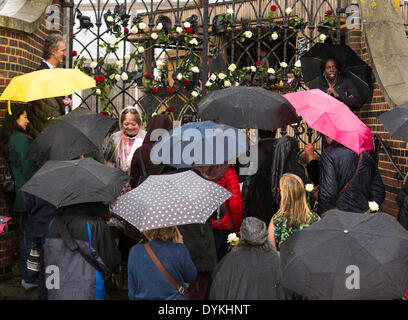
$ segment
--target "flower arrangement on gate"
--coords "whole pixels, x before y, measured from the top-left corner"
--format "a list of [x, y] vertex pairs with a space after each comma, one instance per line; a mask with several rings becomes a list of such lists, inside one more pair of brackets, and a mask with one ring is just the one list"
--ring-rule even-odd
[[[188, 21], [185, 21], [182, 26], [177, 26], [170, 30], [165, 30], [163, 24], [159, 22], [151, 33], [147, 33], [147, 25], [137, 17], [133, 20], [133, 24], [131, 28], [125, 27], [123, 28], [118, 25], [119, 19], [112, 13], [104, 16], [109, 31], [114, 35], [114, 39], [109, 42], [101, 43], [100, 47], [106, 49], [105, 54], [96, 61], [87, 62], [87, 58], [79, 54], [75, 51], [70, 52], [74, 59], [74, 67], [95, 78], [96, 86], [93, 90], [93, 95], [98, 96], [105, 109], [111, 116], [114, 110], [113, 105], [109, 106], [109, 94], [113, 87], [121, 81], [129, 87], [135, 82], [144, 86], [146, 91], [156, 94], [159, 92], [159, 88], [165, 88], [168, 94], [175, 94], [177, 90], [186, 89], [191, 91], [190, 98], [190, 102], [194, 104], [194, 99], [200, 95], [200, 89], [194, 85], [200, 74], [200, 60], [199, 56], [195, 51], [200, 44], [200, 40], [196, 34], [194, 29]], [[157, 69], [159, 77], [157, 78], [152, 74], [147, 72], [143, 73], [143, 67], [145, 62], [144, 53], [157, 45], [170, 43], [172, 37], [183, 43], [186, 51], [187, 51], [183, 69], [177, 71], [175, 79], [177, 86], [170, 86], [168, 79], [168, 71], [163, 61], [159, 60], [155, 61], [155, 66]], [[136, 45], [135, 51], [131, 53], [126, 53], [123, 58], [111, 63], [107, 62], [107, 58], [111, 55], [115, 55], [119, 48], [119, 43], [128, 37], [135, 34], [144, 35]], [[135, 70], [131, 71], [127, 71], [131, 61], [135, 61]]]

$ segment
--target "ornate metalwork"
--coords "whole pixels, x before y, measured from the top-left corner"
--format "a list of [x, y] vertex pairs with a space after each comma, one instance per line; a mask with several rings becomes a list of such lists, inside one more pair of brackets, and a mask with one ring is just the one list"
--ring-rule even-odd
[[[341, 43], [341, 22], [343, 9], [340, 0], [234, 0], [227, 1], [161, 0], [156, 2], [144, 0], [105, 1], [97, 0], [80, 0], [70, 9], [73, 16], [70, 34], [70, 49], [78, 52], [78, 56], [69, 58], [72, 67], [82, 57], [80, 66], [92, 76], [103, 76], [111, 88], [107, 97], [97, 96], [93, 90], [80, 97], [82, 104], [97, 112], [110, 108], [115, 116], [127, 105], [138, 105], [148, 118], [154, 112], [167, 109], [170, 105], [174, 110], [170, 115], [175, 120], [191, 121], [195, 119], [196, 105], [201, 97], [214, 88], [209, 80], [210, 76], [224, 71], [230, 77], [228, 67], [233, 63], [236, 68], [235, 77], [229, 85], [261, 86], [284, 93], [303, 89], [301, 69], [294, 64], [308, 48], [320, 39], [322, 32], [327, 36], [326, 41]], [[291, 128], [302, 143], [313, 142], [313, 132], [303, 122]], [[126, 73], [127, 79], [113, 81], [110, 77], [116, 72]], [[143, 54], [129, 60], [127, 54], [137, 53], [140, 45], [147, 49]], [[109, 52], [110, 42], [114, 36], [118, 41], [118, 50]], [[123, 60], [123, 65], [113, 71], [112, 60]], [[147, 27], [138, 29], [136, 34], [129, 30], [142, 23]], [[95, 68], [89, 68], [92, 61], [99, 63]], [[229, 83], [218, 82], [217, 89]], [[153, 33], [157, 35], [157, 39], [152, 38]]]

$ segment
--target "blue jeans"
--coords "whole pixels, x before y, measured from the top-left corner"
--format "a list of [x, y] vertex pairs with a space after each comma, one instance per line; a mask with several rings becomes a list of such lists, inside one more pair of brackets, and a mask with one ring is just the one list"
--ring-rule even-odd
[[20, 228], [22, 235], [21, 239], [19, 255], [20, 269], [21, 277], [27, 282], [27, 259], [30, 253], [32, 244], [31, 225], [31, 220], [30, 215], [25, 212], [20, 212]]

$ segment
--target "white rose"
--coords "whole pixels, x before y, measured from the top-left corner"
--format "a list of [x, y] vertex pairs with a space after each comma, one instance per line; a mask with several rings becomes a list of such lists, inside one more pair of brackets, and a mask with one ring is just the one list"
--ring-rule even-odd
[[113, 22], [114, 20], [115, 19], [111, 16], [108, 16], [106, 20], [109, 22]]
[[127, 60], [129, 60], [131, 58], [130, 54], [127, 54], [123, 57]]
[[280, 65], [282, 68], [287, 68], [287, 63], [285, 62], [281, 62]]
[[131, 33], [133, 34], [137, 34], [139, 30], [138, 30], [137, 26], [133, 26], [131, 29]]
[[139, 53], [143, 53], [145, 51], [144, 47], [140, 46], [142, 47], [138, 47], [137, 49]]
[[274, 40], [278, 39], [279, 36], [278, 35], [276, 32], [273, 32], [272, 37], [273, 41]]
[[233, 71], [235, 71], [237, 67], [235, 64], [231, 64], [228, 68], [228, 70]]
[[142, 23], [139, 23], [138, 27], [140, 28], [138, 29], [144, 30], [145, 29], [147, 25], [145, 23], [141, 22]]
[[163, 27], [162, 23], [158, 23], [156, 27], [156, 29], [160, 31], [160, 29], [161, 31]]
[[246, 31], [245, 30], [244, 35], [246, 38], [251, 38], [252, 36], [253, 35], [251, 31]]
[[115, 78], [116, 81], [118, 81], [122, 78], [121, 77], [119, 74], [116, 74], [114, 78]]
[[326, 40], [327, 36], [324, 34], [320, 34], [319, 39], [320, 40], [324, 42]]
[[233, 9], [229, 8], [227, 10], [227, 14], [233, 15], [232, 14], [234, 13]]
[[296, 67], [301, 67], [301, 61], [299, 60], [297, 60], [294, 65]]
[[239, 238], [237, 237], [236, 233], [230, 233], [227, 238], [227, 243], [230, 243], [231, 245], [235, 245], [239, 242]]
[[112, 40], [109, 45], [110, 45], [111, 48], [114, 48], [116, 45], [116, 40]]
[[213, 81], [215, 81], [217, 77], [216, 74], [212, 73], [214, 74], [211, 74], [210, 79]]
[[290, 7], [286, 8], [285, 12], [288, 16], [289, 15], [292, 13], [292, 9], [293, 8]]
[[379, 210], [379, 208], [378, 204], [374, 201], [370, 202], [369, 200], [369, 207], [370, 211], [374, 212]]
[[207, 88], [208, 87], [210, 87], [214, 84], [212, 82], [208, 80], [206, 83]]
[[116, 63], [116, 64], [120, 69], [123, 65], [123, 61], [122, 60], [118, 60]]
[[198, 67], [197, 66], [193, 66], [195, 67], [192, 67], [191, 71], [194, 73], [199, 73], [200, 71]]
[[163, 61], [159, 60], [156, 62], [156, 64], [158, 69], [162, 69], [160, 68], [164, 67], [165, 63]]
[[272, 68], [268, 68], [267, 73], [271, 74], [275, 74], [275, 70]]
[[231, 84], [229, 80], [225, 80], [227, 81], [224, 81], [224, 87], [230, 87], [231, 85]]
[[190, 40], [190, 42], [189, 43], [194, 45], [198, 45], [198, 43], [197, 39], [193, 38], [195, 39]]
[[194, 91], [193, 90], [191, 94], [194, 98], [198, 96], [198, 92]]
[[183, 75], [180, 73], [178, 73], [176, 77], [180, 82], [183, 78]]
[[157, 113], [155, 112], [153, 113], [152, 113], [151, 117], [153, 117], [157, 115]]
[[151, 36], [152, 39], [155, 40], [159, 37], [158, 36], [156, 33], [152, 33]]
[[224, 80], [222, 79], [226, 78], [226, 75], [223, 73], [219, 73], [218, 76], [219, 79]]
[[120, 78], [124, 81], [128, 80], [128, 76], [126, 72], [123, 72], [120, 77], [122, 77]]
[[312, 184], [306, 184], [305, 186], [305, 190], [308, 192], [312, 192], [314, 188], [314, 185]]
[[95, 93], [96, 95], [100, 95], [101, 94], [101, 90], [99, 88], [97, 89], [96, 89]]
[[177, 27], [176, 30], [176, 32], [181, 33], [183, 32], [183, 29], [181, 27]]
[[97, 67], [97, 62], [92, 61], [90, 65], [91, 68], [93, 69]]
[[184, 28], [190, 28], [191, 26], [191, 24], [190, 23], [186, 21], [184, 24]]
[[252, 72], [256, 72], [256, 67], [255, 66], [251, 66], [250, 68]]

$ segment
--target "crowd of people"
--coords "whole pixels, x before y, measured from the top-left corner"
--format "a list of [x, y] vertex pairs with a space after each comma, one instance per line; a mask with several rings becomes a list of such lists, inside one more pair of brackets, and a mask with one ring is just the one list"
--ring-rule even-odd
[[[369, 153], [364, 151], [359, 155], [328, 137], [323, 137], [327, 145], [318, 160], [313, 145], [309, 144], [305, 149], [308, 163], [304, 165], [299, 162], [300, 149], [297, 140], [288, 136], [276, 138], [276, 132], [260, 131], [258, 172], [242, 178], [231, 164], [190, 168], [203, 178], [216, 183], [231, 192], [232, 196], [211, 215], [206, 223], [175, 226], [140, 232], [131, 224], [112, 213], [113, 203], [85, 203], [56, 209], [41, 199], [23, 193], [20, 189], [39, 168], [38, 164], [26, 158], [27, 150], [34, 138], [29, 131], [29, 112], [26, 107], [15, 105], [12, 115], [7, 115], [2, 133], [3, 155], [9, 162], [15, 178], [16, 195], [13, 208], [21, 218], [20, 268], [23, 286], [28, 290], [39, 286], [39, 299], [107, 299], [106, 289], [116, 286], [127, 289], [129, 299], [281, 299], [290, 299], [297, 296], [278, 285], [279, 253], [280, 247], [292, 235], [320, 220], [332, 208], [351, 212], [362, 213], [368, 210], [368, 201], [374, 201], [380, 206], [385, 199], [385, 190], [376, 163]], [[171, 130], [173, 125], [166, 113], [152, 116], [145, 132], [142, 128], [142, 117], [136, 107], [126, 107], [120, 114], [118, 131], [109, 136], [103, 151], [105, 165], [120, 169], [130, 176], [130, 182], [123, 188], [121, 195], [137, 187], [150, 175], [167, 174], [178, 171], [171, 166], [151, 163], [150, 155], [154, 142], [150, 139], [153, 129]], [[326, 92], [347, 101], [357, 99], [355, 93], [345, 96], [338, 92], [343, 87], [336, 87], [332, 60], [328, 60]], [[50, 265], [59, 266], [60, 286], [57, 290], [46, 285], [45, 267]], [[63, 40], [57, 38], [51, 44], [44, 62], [48, 65], [47, 60], [58, 61]], [[240, 236], [239, 245], [233, 246], [227, 240], [232, 232]], [[305, 190], [305, 185], [313, 182], [315, 193], [311, 198]], [[118, 284], [117, 277], [124, 272], [128, 281]], [[164, 275], [160, 263], [172, 280]]]

